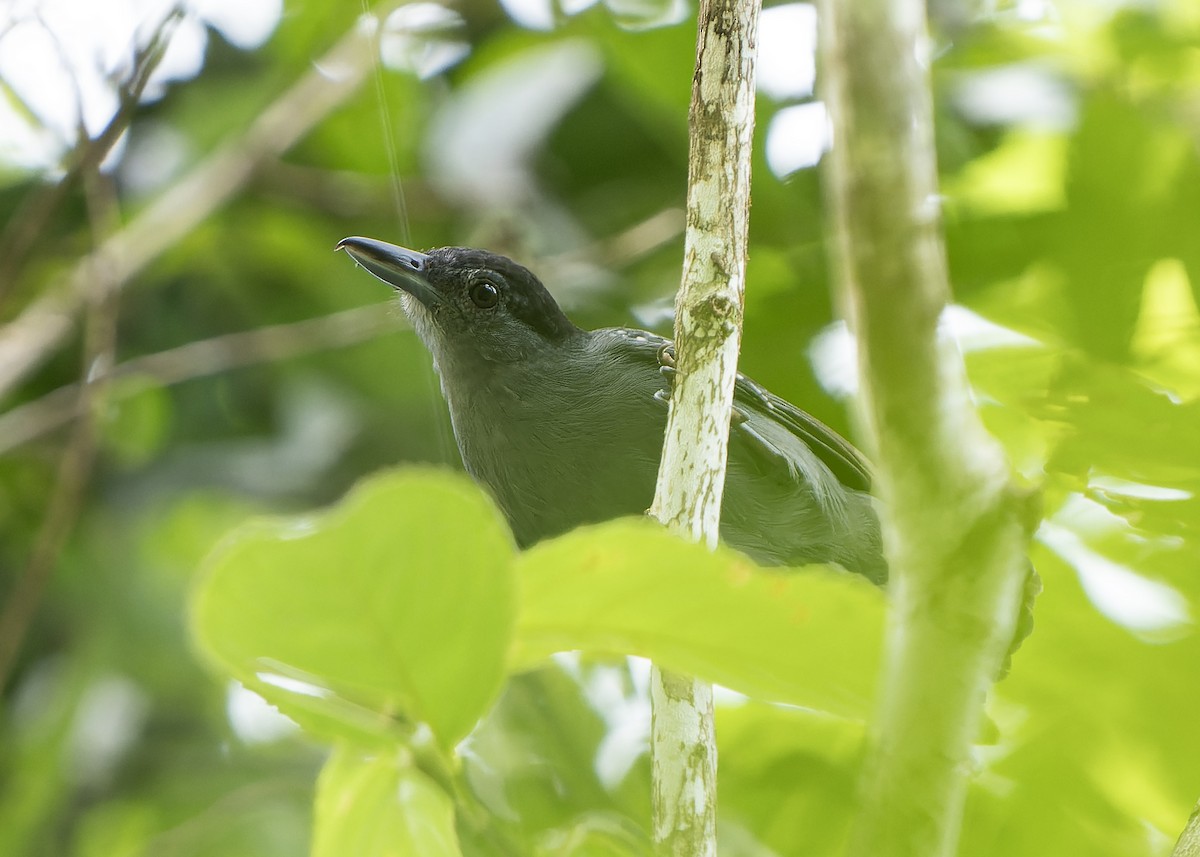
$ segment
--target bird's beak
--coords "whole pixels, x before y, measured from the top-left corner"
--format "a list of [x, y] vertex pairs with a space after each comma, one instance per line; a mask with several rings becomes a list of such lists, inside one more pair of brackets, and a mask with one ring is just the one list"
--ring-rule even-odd
[[339, 242], [335, 249], [345, 250], [349, 256], [374, 276], [392, 287], [410, 294], [427, 308], [440, 302], [440, 296], [427, 279], [428, 255], [371, 238], [359, 237], [347, 237]]

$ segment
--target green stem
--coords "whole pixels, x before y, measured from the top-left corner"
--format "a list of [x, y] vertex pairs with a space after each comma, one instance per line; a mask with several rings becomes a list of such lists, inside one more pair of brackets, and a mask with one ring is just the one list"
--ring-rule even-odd
[[923, 0], [824, 0], [820, 9], [822, 93], [833, 121], [835, 146], [826, 165], [840, 289], [858, 339], [865, 438], [874, 453], [892, 595], [885, 674], [862, 787], [863, 804], [852, 831], [850, 854], [874, 857], [947, 857], [955, 852], [975, 738], [986, 693], [1011, 642], [1026, 575], [1024, 498], [1012, 485], [1002, 449], [986, 432], [971, 406], [961, 356], [939, 344], [938, 322], [950, 297], [940, 225]]

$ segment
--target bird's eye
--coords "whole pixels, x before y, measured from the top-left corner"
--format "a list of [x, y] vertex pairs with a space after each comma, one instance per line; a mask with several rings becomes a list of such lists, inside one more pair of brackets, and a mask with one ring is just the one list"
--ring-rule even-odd
[[498, 304], [500, 297], [500, 290], [494, 283], [482, 279], [477, 281], [471, 286], [469, 294], [472, 301], [476, 306], [482, 309], [489, 309], [494, 307]]

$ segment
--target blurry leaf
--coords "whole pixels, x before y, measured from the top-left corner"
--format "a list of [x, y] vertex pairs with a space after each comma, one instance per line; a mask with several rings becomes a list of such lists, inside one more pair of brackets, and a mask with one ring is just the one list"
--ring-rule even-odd
[[1178, 403], [1134, 374], [1109, 366], [1075, 360], [1065, 362], [1045, 401], [1038, 404], [1036, 415], [1043, 419], [1065, 423], [1070, 428], [1049, 466], [1064, 472], [1082, 474], [1092, 468], [1133, 482], [1190, 489], [1200, 484], [1200, 402]]
[[1194, 76], [1195, 29], [1193, 22], [1192, 33], [1171, 15], [1147, 8], [1129, 6], [1116, 11], [1111, 26], [1112, 40], [1122, 59], [1138, 72], [1140, 78], [1152, 76], [1164, 81], [1176, 84], [1187, 79], [1189, 72]]
[[512, 618], [511, 541], [497, 510], [478, 488], [461, 477], [426, 471], [399, 471], [377, 476], [359, 485], [339, 506], [317, 517], [254, 522], [234, 532], [210, 559], [192, 603], [192, 625], [197, 642], [212, 663], [274, 703], [303, 726], [323, 734], [388, 735], [394, 720], [428, 723], [443, 746], [452, 746], [471, 729], [499, 688]]
[[[686, 164], [672, 151], [659, 145], [656, 128], [650, 127], [625, 99], [617, 98], [610, 86], [594, 86], [563, 118], [550, 135], [535, 164], [539, 185], [569, 205], [581, 226], [594, 236], [617, 235], [639, 220], [662, 217], [664, 205], [678, 197], [686, 177]], [[658, 298], [678, 280], [678, 254], [671, 254], [671, 273], [654, 285], [652, 294]], [[622, 271], [617, 300], [631, 300], [635, 296], [628, 271]], [[623, 250], [595, 260], [609, 264], [620, 263]], [[668, 237], [660, 225], [662, 241]]]
[[[324, 195], [328, 200], [328, 206], [342, 209], [345, 214], [360, 216], [369, 204], [381, 201], [375, 208], [395, 217], [388, 183], [420, 173], [417, 158], [422, 136], [414, 131], [423, 127], [428, 120], [430, 89], [408, 74], [380, 73], [374, 87], [367, 87], [325, 120], [289, 154], [288, 163], [308, 168], [309, 173], [298, 171], [293, 175], [300, 180], [306, 176], [313, 185], [308, 190], [319, 190], [323, 193], [307, 196], [319, 206]], [[401, 175], [392, 175], [393, 165]]]
[[455, 857], [461, 853], [455, 831], [453, 803], [448, 795], [423, 773], [405, 762], [399, 752], [364, 758], [351, 748], [340, 748], [331, 757], [319, 777], [312, 857], [405, 857]]
[[[988, 318], [1037, 337], [1039, 347], [968, 351], [970, 379], [985, 419], [1027, 478], [1040, 480], [1067, 559], [1037, 542], [1033, 558], [1045, 582], [1034, 633], [990, 698], [998, 743], [977, 749], [961, 853], [979, 857], [1043, 854], [1164, 857], [1196, 799], [1195, 681], [1200, 635], [1184, 622], [1152, 634], [1127, 622], [1139, 599], [1170, 589], [1192, 617], [1200, 615], [1200, 430], [1194, 327], [1200, 287], [1196, 110], [1200, 71], [1196, 4], [1005, 3], [994, 8], [934, 7], [936, 139], [951, 271], [957, 297]], [[669, 20], [674, 0], [542, 3], [545, 32], [515, 27], [500, 4], [458, 4], [468, 61], [426, 80], [382, 70], [288, 151], [273, 149], [274, 131], [246, 141], [243, 131], [363, 15], [363, 6], [332, 0], [298, 0], [262, 49], [242, 52], [210, 32], [202, 73], [136, 113], [117, 191], [120, 210], [136, 212], [146, 193], [225, 142], [274, 152], [227, 205], [140, 273], [122, 306], [117, 353], [123, 360], [237, 330], [319, 315], [386, 295], [329, 249], [352, 231], [427, 247], [515, 235], [566, 274], [550, 285], [572, 288], [578, 268], [605, 268], [604, 288], [571, 290], [596, 325], [628, 322], [628, 305], [666, 295], [678, 281], [681, 238], [660, 232], [656, 251], [625, 229], [682, 203], [696, 29], [688, 22], [633, 34], [620, 24]], [[221, 530], [264, 510], [307, 509], [397, 459], [458, 461], [427, 353], [412, 335], [232, 371], [116, 400], [101, 460], [0, 706], [0, 855], [17, 857], [138, 850], [146, 854], [293, 857], [308, 847], [315, 749], [303, 740], [248, 746], [231, 726], [225, 682], [202, 681], [180, 640], [181, 587]], [[438, 552], [409, 569], [409, 534], [402, 502], [330, 558], [309, 545], [331, 537], [324, 530], [296, 539], [285, 569], [272, 561], [225, 576], [214, 621], [240, 676], [319, 736], [374, 735], [385, 761], [346, 760], [338, 791], [381, 810], [338, 819], [342, 832], [393, 822], [400, 782], [415, 778], [427, 816], [445, 826], [445, 799], [393, 752], [413, 726], [399, 666], [415, 665], [462, 729], [486, 705], [510, 639], [472, 598], [511, 601], [510, 548], [478, 579]], [[518, 676], [461, 746], [469, 786], [519, 846], [507, 852], [462, 824], [462, 848], [473, 857], [630, 845], [647, 826], [649, 779], [640, 673], [582, 657]], [[756, 626], [718, 560], [688, 558], [676, 572], [651, 550], [621, 580], [570, 561], [528, 576], [543, 618], [538, 646], [522, 637], [512, 654], [523, 663], [560, 644], [667, 654], [781, 699], [846, 680], [865, 695], [873, 677], [838, 649], [857, 621], [803, 639], [770, 630], [809, 570], [784, 583], [780, 600], [754, 604]], [[721, 857], [778, 857], [835, 853], [852, 802], [861, 724], [753, 703], [721, 711]], [[743, 364], [757, 379], [840, 427], [845, 415], [809, 377], [806, 343], [831, 317], [817, 170], [777, 180], [757, 146]], [[594, 84], [529, 129], [523, 100], [572, 81], [549, 79], [459, 115], [455, 128], [484, 147], [498, 135], [514, 175], [477, 179], [496, 205], [443, 195], [425, 160], [433, 114], [473, 93], [485, 78], [568, 42], [601, 59]], [[26, 560], [48, 504], [62, 432], [11, 452], [0, 465], [0, 594]], [[148, 718], [107, 780], [76, 779], [86, 687], [111, 672], [128, 675], [151, 700]], [[75, 189], [36, 236], [24, 278], [6, 284], [5, 318], [14, 318], [93, 243], [87, 204]], [[393, 657], [378, 626], [400, 618], [386, 581], [406, 573], [440, 624]], [[42, 187], [22, 165], [0, 168], [2, 222], [16, 227]], [[68, 346], [12, 396], [11, 408], [78, 379], [78, 350]], [[1029, 83], [964, 111], [963, 84], [1020, 64]], [[347, 394], [290, 411], [291, 390], [313, 378]], [[18, 79], [0, 80], [10, 133], [24, 134]], [[1114, 520], [1102, 532], [1060, 511], [1083, 498]], [[367, 575], [349, 560], [398, 532]], [[375, 843], [326, 839], [328, 850], [351, 856]], [[338, 414], [352, 418], [353, 434], [314, 432]], [[1062, 122], [995, 121], [996, 115], [1047, 117], [1046, 94]], [[300, 656], [290, 665], [257, 663], [251, 649]], [[453, 526], [454, 543], [481, 529], [480, 514]], [[758, 126], [765, 130], [781, 104], [759, 99]], [[753, 571], [752, 597], [780, 575]]]
[[1189, 401], [1200, 397], [1200, 315], [1186, 269], [1179, 260], [1163, 259], [1153, 265], [1147, 275], [1143, 290], [1141, 308], [1131, 344], [1131, 350], [1142, 373]]
[[170, 395], [164, 386], [155, 379], [147, 376], [133, 376], [116, 380], [109, 394], [109, 406], [103, 421], [103, 441], [105, 448], [111, 452], [126, 466], [134, 467], [143, 465], [157, 454], [166, 440], [172, 416], [172, 404]]
[[518, 669], [557, 651], [583, 649], [593, 653], [634, 654], [650, 658], [664, 668], [698, 676], [759, 698], [792, 703], [857, 718], [868, 714], [878, 674], [885, 605], [883, 592], [859, 577], [818, 566], [790, 573], [761, 569], [740, 554], [724, 548], [714, 552], [672, 536], [653, 521], [628, 519], [581, 529], [538, 545], [518, 557], [517, 571], [521, 584], [521, 606], [511, 664]]
[[626, 665], [580, 663], [567, 670], [556, 661], [534, 671], [512, 677], [499, 700], [459, 749], [469, 787], [485, 807], [530, 851], [557, 831], [569, 830], [583, 818], [622, 818], [622, 829], [649, 829], [650, 785], [648, 750], [649, 704], [646, 689], [636, 689]]
[[578, 16], [573, 22], [573, 30], [582, 31], [603, 51], [607, 62], [606, 79], [617, 91], [621, 99], [640, 115], [646, 128], [656, 132], [664, 148], [683, 157], [687, 143], [687, 116], [690, 92], [680, 81], [689, 80], [694, 70], [696, 28], [684, 25], [651, 29], [632, 36], [613, 27], [607, 12], [599, 11]]
[[771, 855], [803, 854], [807, 857], [842, 854], [842, 844], [853, 813], [864, 734], [863, 725], [802, 710], [752, 703], [717, 709], [717, 732], [720, 758], [719, 829], [734, 821], [755, 833]]
[[234, 495], [197, 489], [181, 495], [176, 502], [159, 504], [144, 514], [140, 521], [139, 552], [147, 568], [148, 576], [174, 581], [191, 579], [197, 567], [210, 552], [217, 541], [237, 525], [254, 516], [263, 514], [262, 508]]
[[[1064, 276], [1059, 267], [1044, 261], [1054, 249], [1053, 238], [1065, 216], [1062, 212], [1036, 212], [981, 216], [966, 206], [956, 206], [950, 203], [945, 225], [947, 250], [951, 276], [958, 298], [997, 322], [1044, 337], [1049, 333], [1063, 339], [1070, 320], [1070, 308], [1065, 298]], [[986, 309], [978, 306], [978, 295], [986, 289], [990, 301]]]
[[[1194, 685], [1188, 679], [1200, 661], [1200, 636], [1194, 632], [1151, 646], [1100, 613], [1089, 599], [1077, 575], [1057, 555], [1035, 544], [1033, 560], [1046, 584], [1038, 603], [1038, 628], [1014, 658], [1012, 674], [995, 688], [991, 712], [1001, 727], [1002, 743], [978, 757], [982, 769], [969, 800], [961, 853], [987, 857], [1016, 854], [1081, 853], [1103, 857], [1161, 857], [1189, 814], [1195, 791], [1194, 771], [1200, 768], [1200, 747], [1194, 740]], [[1190, 596], [1195, 601], [1200, 585], [1192, 566]]]
[[60, 816], [62, 806], [69, 800], [72, 762], [70, 746], [80, 703], [91, 678], [82, 657], [50, 664], [44, 662], [28, 674], [6, 703], [4, 720], [0, 725], [0, 735], [4, 746], [3, 765], [0, 769], [0, 854], [22, 855], [28, 843], [38, 841], [45, 827]]
[[595, 84], [602, 71], [601, 60], [593, 46], [578, 38], [545, 44], [509, 57], [475, 73], [443, 105], [430, 124], [425, 149], [432, 179], [444, 194], [463, 203], [504, 206], [531, 193], [530, 161], [568, 110]]
[[944, 190], [957, 203], [983, 214], [1012, 214], [1059, 209], [1065, 204], [1066, 139], [1061, 135], [1017, 130], [1010, 133], [1001, 145], [989, 153], [970, 162]]
[[[1107, 92], [1098, 92], [1087, 100], [1079, 129], [1071, 139], [1067, 189], [1069, 212], [1056, 235], [1052, 256], [1067, 274], [1067, 287], [1075, 317], [1074, 340], [1099, 358], [1124, 360], [1139, 309], [1141, 286], [1149, 266], [1155, 259], [1193, 243], [1193, 227], [1177, 218], [1171, 196], [1194, 145], [1181, 130], [1156, 122], [1132, 104]], [[1113, 182], [1113, 168], [1121, 164], [1121, 182]]]
[[121, 801], [110, 801], [93, 809], [81, 822], [72, 857], [138, 857], [146, 853], [152, 834], [162, 822], [156, 816], [153, 805], [147, 802]]
[[[1144, 567], [1148, 560], [1160, 558], [1191, 559], [1186, 552], [1181, 555], [1179, 539], [1155, 537], [1139, 530], [1095, 501], [1074, 494], [1040, 527], [1038, 540], [1072, 566], [1089, 599], [1098, 611], [1117, 624], [1149, 642], [1167, 642], [1193, 632], [1194, 620], [1186, 598], [1171, 585], [1153, 578]], [[1194, 591], [1198, 582], [1193, 575], [1188, 588]]]
[[687, 0], [603, 0], [603, 4], [608, 10], [619, 27], [636, 32], [674, 26], [688, 18], [689, 6]]
[[571, 825], [550, 831], [544, 835], [533, 853], [537, 857], [637, 857], [641, 855], [649, 857], [655, 853], [652, 843], [647, 836], [633, 825], [619, 817], [601, 814], [589, 814], [577, 818]]
[[961, 34], [946, 46], [945, 53], [941, 55], [935, 69], [948, 76], [956, 76], [960, 71], [1003, 66], [1042, 56], [1048, 51], [1048, 44], [1037, 25], [1018, 18], [1008, 21], [1008, 26], [1000, 26], [999, 18], [987, 13], [970, 31]]
[[471, 46], [465, 39], [465, 22], [460, 14], [444, 6], [434, 3], [414, 3], [400, 6], [390, 13], [384, 23], [380, 44], [381, 59], [387, 68], [414, 72], [422, 80], [445, 71], [470, 54]]

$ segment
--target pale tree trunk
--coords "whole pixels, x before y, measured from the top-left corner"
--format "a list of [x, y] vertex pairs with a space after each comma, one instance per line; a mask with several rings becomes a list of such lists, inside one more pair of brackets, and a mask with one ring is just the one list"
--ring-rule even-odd
[[[699, 10], [697, 58], [689, 116], [690, 134], [688, 203], [683, 277], [676, 303], [675, 339], [677, 368], [652, 514], [673, 529], [713, 548], [717, 543], [731, 413], [741, 330], [750, 194], [751, 149], [754, 121], [755, 47], [760, 0], [703, 0]], [[713, 857], [716, 853], [716, 756], [711, 687], [690, 677], [667, 674], [654, 668], [651, 681], [654, 840], [661, 854]]]
[[1023, 495], [1013, 487], [1002, 450], [985, 431], [970, 403], [960, 355], [938, 344], [937, 324], [949, 297], [939, 216], [928, 71], [929, 59], [923, 0], [825, 0], [820, 4], [822, 93], [832, 118], [834, 143], [826, 175], [841, 296], [857, 335], [865, 435], [875, 457], [887, 555], [891, 570], [891, 606], [884, 677], [849, 854], [873, 857], [944, 857], [955, 852], [971, 758], [985, 697], [1012, 639], [1026, 572]]

